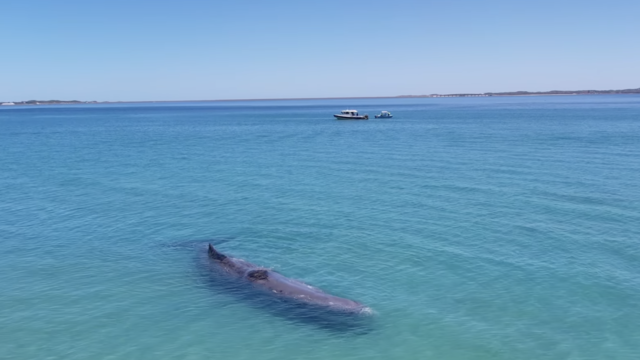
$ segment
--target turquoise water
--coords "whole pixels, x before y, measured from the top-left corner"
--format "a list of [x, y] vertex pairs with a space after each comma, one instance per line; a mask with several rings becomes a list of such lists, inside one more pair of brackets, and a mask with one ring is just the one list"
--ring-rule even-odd
[[[640, 354], [640, 96], [596, 96], [343, 100], [48, 106], [0, 109], [0, 325], [0, 358], [27, 359], [637, 359]], [[240, 300], [205, 281], [195, 259], [195, 249], [174, 244], [212, 239], [220, 250], [370, 306], [375, 312], [363, 333], [327, 328], [278, 314]], [[347, 107], [372, 115], [387, 109], [395, 115], [391, 120], [335, 121], [331, 115]]]

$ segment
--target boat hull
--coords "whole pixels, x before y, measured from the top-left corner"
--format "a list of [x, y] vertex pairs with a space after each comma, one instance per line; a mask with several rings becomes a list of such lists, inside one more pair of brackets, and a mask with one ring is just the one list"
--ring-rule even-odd
[[368, 120], [368, 116], [367, 115], [361, 116], [346, 116], [335, 114], [334, 113], [334, 117], [339, 120]]

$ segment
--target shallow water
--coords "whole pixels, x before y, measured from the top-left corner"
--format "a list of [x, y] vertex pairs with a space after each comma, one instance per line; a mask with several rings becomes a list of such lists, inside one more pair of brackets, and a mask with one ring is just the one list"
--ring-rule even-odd
[[[0, 108], [0, 233], [3, 248], [0, 260], [0, 357], [15, 359], [197, 359], [207, 357], [245, 359], [640, 359], [640, 96], [610, 96], [336, 100], [51, 106]], [[252, 303], [208, 282], [201, 272], [194, 248], [173, 245], [191, 241], [212, 241], [219, 250], [304, 281], [336, 295], [360, 301], [376, 311], [363, 332], [319, 326]], [[395, 115], [392, 120], [336, 121], [330, 116], [346, 107], [371, 115], [387, 109]]]

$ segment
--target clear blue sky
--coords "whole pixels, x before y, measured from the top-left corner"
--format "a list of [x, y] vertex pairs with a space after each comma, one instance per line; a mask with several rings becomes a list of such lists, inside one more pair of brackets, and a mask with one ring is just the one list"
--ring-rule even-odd
[[126, 100], [162, 100], [363, 96], [528, 90], [535, 91], [558, 89], [615, 89], [640, 87], [640, 1], [541, 0], [535, 1], [492, 0], [482, 1], [331, 0], [317, 1], [108, 0], [27, 0], [15, 1], [1, 0], [0, 5], [0, 102], [34, 99]]

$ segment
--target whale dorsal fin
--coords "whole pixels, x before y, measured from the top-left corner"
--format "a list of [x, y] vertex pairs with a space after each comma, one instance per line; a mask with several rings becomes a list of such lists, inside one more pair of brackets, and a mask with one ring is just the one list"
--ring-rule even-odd
[[210, 244], [208, 246], [208, 256], [216, 260], [221, 261], [225, 259], [226, 257], [226, 256], [216, 251], [214, 247]]

